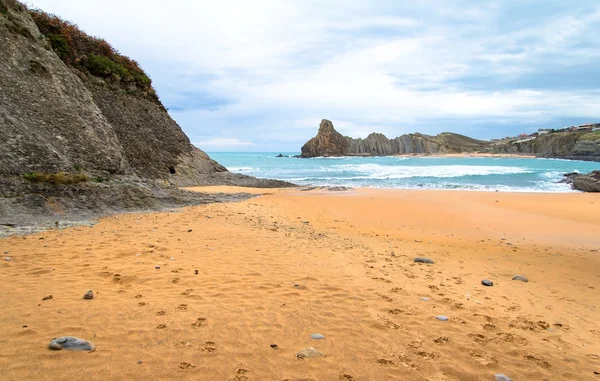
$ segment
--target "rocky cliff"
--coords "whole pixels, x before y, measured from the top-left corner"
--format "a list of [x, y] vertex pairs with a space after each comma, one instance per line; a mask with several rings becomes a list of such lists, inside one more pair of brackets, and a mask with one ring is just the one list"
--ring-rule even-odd
[[443, 133], [436, 136], [430, 136], [418, 133], [412, 134], [406, 134], [393, 139], [389, 139], [381, 133], [372, 133], [366, 139], [345, 137], [335, 130], [331, 122], [324, 119], [321, 123], [318, 134], [307, 142], [302, 148], [301, 157], [336, 156], [380, 156], [406, 154], [431, 154], [444, 153], [475, 152], [485, 149], [490, 143], [477, 140], [462, 135], [450, 133]]
[[[186, 203], [204, 202], [175, 190], [174, 186], [209, 185], [221, 184], [251, 186], [286, 186], [291, 184], [264, 180], [230, 173], [201, 150], [195, 147], [159, 101], [149, 78], [135, 61], [121, 55], [103, 40], [85, 35], [75, 25], [40, 11], [30, 10], [16, 0], [0, 0], [0, 149], [0, 174], [3, 184], [0, 194], [0, 224], [14, 218], [12, 211], [18, 210], [22, 216], [29, 210], [37, 216], [56, 216], [57, 209], [66, 214], [73, 209], [68, 195], [89, 193], [104, 201], [103, 205], [88, 203], [91, 210], [107, 209], [118, 210], [120, 202], [126, 209], [136, 209], [135, 202], [125, 201], [127, 194], [136, 194], [145, 201], [137, 204], [140, 209], [157, 206], [163, 201], [179, 199]], [[44, 200], [52, 200], [54, 207], [27, 208], [28, 199], [38, 197]], [[113, 205], [110, 197], [100, 196], [112, 193]], [[76, 209], [85, 209], [84, 203]]]
[[556, 132], [543, 135], [531, 140], [502, 143], [498, 143], [492, 146], [492, 152], [497, 153], [532, 154], [539, 157], [552, 158], [560, 158], [576, 160], [596, 161], [600, 161], [600, 132]]

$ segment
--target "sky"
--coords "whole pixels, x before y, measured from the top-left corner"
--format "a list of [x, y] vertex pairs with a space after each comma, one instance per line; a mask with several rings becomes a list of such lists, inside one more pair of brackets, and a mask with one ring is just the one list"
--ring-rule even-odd
[[294, 0], [211, 0], [38, 0], [26, 2], [75, 23], [88, 34], [104, 38], [120, 52], [138, 61], [151, 78], [163, 103], [194, 144], [208, 152], [242, 151], [299, 152], [302, 145], [316, 134], [321, 118], [330, 119], [340, 133], [357, 138], [379, 131], [391, 138], [414, 131], [433, 135], [447, 130], [485, 140], [548, 128], [600, 121], [600, 2], [581, 0], [430, 1]]

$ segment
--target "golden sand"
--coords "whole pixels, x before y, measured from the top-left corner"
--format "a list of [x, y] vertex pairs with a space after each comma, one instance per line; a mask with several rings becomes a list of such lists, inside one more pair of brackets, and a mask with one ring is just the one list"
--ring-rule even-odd
[[[172, 380], [494, 380], [495, 373], [503, 373], [515, 380], [598, 380], [593, 371], [600, 371], [600, 196], [591, 194], [525, 194], [441, 191], [354, 190], [345, 192], [292, 190], [254, 190], [263, 195], [243, 202], [190, 207], [171, 213], [128, 214], [104, 218], [95, 227], [80, 227], [0, 240], [0, 251], [12, 259], [0, 262], [0, 380]], [[52, 338], [70, 335], [93, 341], [98, 348], [93, 352], [50, 351], [47, 347]], [[298, 360], [294, 354], [312, 346], [326, 356]], [[433, 258], [435, 265], [413, 264], [415, 255]], [[510, 280], [516, 274], [528, 276], [529, 283]], [[94, 289], [94, 299], [81, 299], [87, 289]], [[493, 288], [480, 285], [484, 277], [494, 282]], [[449, 316], [447, 323], [435, 320], [436, 314]], [[310, 339], [313, 332], [325, 335], [325, 340]], [[248, 191], [219, 187], [212, 191]]]

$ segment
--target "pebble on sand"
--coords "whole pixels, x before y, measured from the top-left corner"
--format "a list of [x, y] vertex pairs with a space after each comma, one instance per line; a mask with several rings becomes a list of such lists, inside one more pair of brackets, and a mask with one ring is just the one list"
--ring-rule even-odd
[[55, 350], [59, 350], [63, 349], [67, 350], [84, 351], [91, 351], [95, 350], [96, 346], [90, 341], [71, 336], [63, 336], [65, 337], [56, 338], [51, 341], [49, 345], [49, 349]]
[[415, 259], [414, 257], [414, 262], [419, 263], [434, 264], [434, 261], [428, 258], [422, 257], [416, 257]]
[[435, 317], [437, 320], [444, 321], [448, 321], [449, 319], [449, 318], [443, 315], [439, 315]]
[[430, 298], [426, 297], [421, 297], [420, 300], [425, 301], [430, 301]]
[[323, 353], [312, 347], [310, 347], [302, 350], [296, 354], [297, 359], [310, 358], [324, 356]]
[[512, 379], [507, 376], [503, 374], [495, 374], [496, 381], [512, 381]]
[[161, 266], [157, 265], [156, 264], [155, 269], [160, 269], [160, 267]]
[[46, 301], [44, 300], [49, 300], [53, 299], [53, 296], [52, 295], [48, 295], [42, 298], [44, 299], [41, 300]]
[[525, 282], [528, 282], [528, 279], [525, 277], [520, 275], [516, 275], [511, 279], [513, 280]]
[[92, 299], [94, 296], [93, 292], [90, 288], [90, 290], [87, 290], [83, 296], [83, 299]]
[[312, 334], [311, 337], [312, 339], [316, 339], [320, 340], [325, 339], [325, 336], [321, 334]]
[[487, 279], [485, 279], [481, 281], [481, 284], [485, 286], [489, 286], [487, 287], [493, 286], [493, 282]]

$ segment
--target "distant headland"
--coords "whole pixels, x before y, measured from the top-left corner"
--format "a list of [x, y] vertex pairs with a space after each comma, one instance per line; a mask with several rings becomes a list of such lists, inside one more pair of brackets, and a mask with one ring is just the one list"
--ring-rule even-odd
[[469, 153], [474, 154], [481, 154], [504, 155], [509, 154], [547, 158], [558, 158], [591, 161], [600, 161], [600, 123], [566, 127], [559, 129], [541, 129], [534, 133], [499, 139], [485, 140], [480, 140], [454, 133], [446, 132], [433, 136], [419, 133], [407, 134], [391, 139], [380, 133], [372, 133], [366, 138], [353, 138], [345, 136], [336, 131], [331, 121], [322, 119], [317, 135], [302, 146], [300, 157], [307, 158], [325, 156], [380, 156], [403, 155], [436, 155]]

